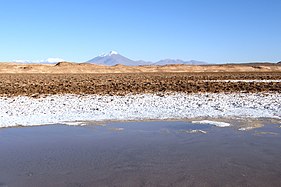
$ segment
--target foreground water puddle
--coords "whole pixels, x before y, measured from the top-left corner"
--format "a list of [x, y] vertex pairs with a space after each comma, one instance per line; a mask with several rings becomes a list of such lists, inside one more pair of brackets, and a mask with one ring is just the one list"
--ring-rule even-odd
[[[274, 123], [246, 131], [239, 131], [235, 122], [227, 121], [232, 126], [223, 128], [204, 123], [193, 123], [186, 121], [155, 121], [151, 122], [109, 122], [102, 125], [94, 125], [89, 123], [85, 126], [54, 125], [20, 128], [9, 128], [0, 130], [0, 186], [41, 186], [57, 186], [64, 187], [76, 185], [87, 186], [223, 186], [280, 186], [281, 160], [280, 162], [281, 148], [280, 123]], [[253, 126], [252, 122], [247, 126]]]
[[[197, 124], [189, 122], [177, 121], [156, 121], [152, 122], [127, 122], [119, 123], [121, 122], [110, 123], [106, 124], [102, 130], [102, 127], [98, 127], [99, 129], [104, 131], [106, 130], [120, 132], [125, 133], [148, 134], [164, 134], [169, 135], [181, 133], [192, 134], [200, 133], [205, 134], [212, 128], [212, 125], [206, 124], [200, 124], [202, 123]], [[88, 126], [91, 127], [91, 125]]]

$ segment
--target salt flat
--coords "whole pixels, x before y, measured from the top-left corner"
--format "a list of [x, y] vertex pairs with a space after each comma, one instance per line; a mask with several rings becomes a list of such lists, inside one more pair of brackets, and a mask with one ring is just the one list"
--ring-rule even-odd
[[281, 93], [233, 93], [229, 94], [223, 93], [199, 93], [195, 94], [175, 93], [161, 95], [155, 94], [141, 94], [120, 96], [80, 95], [72, 95], [68, 94], [62, 95], [53, 95], [37, 98], [23, 96], [11, 97], [0, 97], [0, 127], [31, 126], [48, 124], [63, 123], [73, 125], [83, 125], [83, 121], [108, 121], [146, 120], [183, 119], [203, 117], [214, 118], [239, 117], [252, 118], [272, 118], [281, 119]]

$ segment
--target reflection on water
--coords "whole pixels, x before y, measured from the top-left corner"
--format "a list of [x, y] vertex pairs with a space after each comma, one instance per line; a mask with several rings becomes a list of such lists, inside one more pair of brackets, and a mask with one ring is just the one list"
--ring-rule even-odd
[[103, 126], [96, 126], [74, 127], [59, 125], [25, 128], [0, 129], [0, 186], [93, 186], [281, 186], [281, 181], [281, 130], [278, 125], [267, 125], [261, 128], [248, 131], [239, 131], [233, 127], [220, 128], [204, 124], [193, 124], [185, 122], [146, 122], [114, 123]]

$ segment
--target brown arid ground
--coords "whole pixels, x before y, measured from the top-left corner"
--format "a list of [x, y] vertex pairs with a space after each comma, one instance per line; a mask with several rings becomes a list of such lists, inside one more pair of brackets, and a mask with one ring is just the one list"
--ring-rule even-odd
[[61, 62], [57, 64], [27, 64], [5, 63], [0, 63], [0, 73], [46, 73], [53, 74], [76, 73], [76, 74], [83, 73], [140, 73], [147, 72], [145, 73], [158, 72], [219, 72], [281, 72], [281, 64], [266, 63], [246, 64], [239, 64], [217, 65], [202, 65], [198, 66], [194, 65], [176, 65], [154, 66], [127, 66], [121, 65], [109, 66], [97, 65], [85, 63]]
[[179, 65], [157, 66], [144, 66], [130, 67], [121, 65], [113, 66], [102, 66], [87, 64], [76, 64], [63, 62], [56, 65], [17, 64], [5, 63], [0, 64], [0, 96], [14, 96], [23, 95], [36, 97], [41, 95], [50, 94], [100, 94], [119, 95], [143, 93], [157, 93], [178, 92], [191, 93], [208, 92], [212, 93], [227, 92], [276, 92], [281, 93], [281, 81], [271, 82], [231, 82], [227, 81], [223, 82], [218, 81], [214, 82], [207, 80], [243, 80], [247, 79], [254, 80], [281, 80], [281, 66], [275, 65], [215, 65], [193, 66]]

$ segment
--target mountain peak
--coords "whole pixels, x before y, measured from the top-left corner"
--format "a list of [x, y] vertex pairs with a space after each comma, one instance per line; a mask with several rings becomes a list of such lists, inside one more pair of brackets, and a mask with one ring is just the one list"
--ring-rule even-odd
[[109, 53], [103, 54], [96, 57], [86, 62], [95, 63], [93, 64], [107, 65], [111, 66], [119, 64], [121, 64], [129, 66], [139, 65], [137, 62], [127, 58], [119, 54], [115, 51], [110, 51]]
[[105, 57], [114, 55], [118, 55], [118, 52], [114, 51], [110, 51], [109, 53], [105, 53], [98, 56], [103, 57]]

